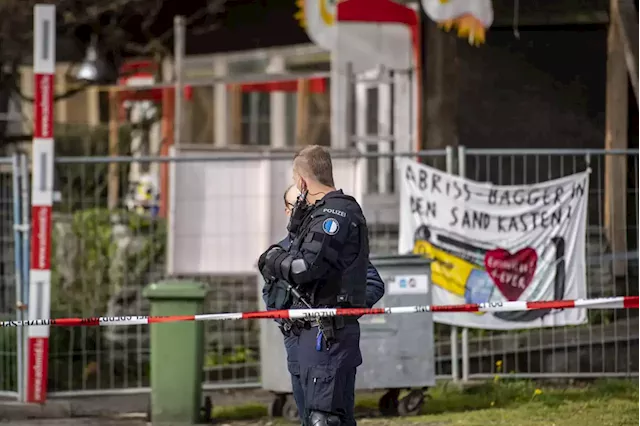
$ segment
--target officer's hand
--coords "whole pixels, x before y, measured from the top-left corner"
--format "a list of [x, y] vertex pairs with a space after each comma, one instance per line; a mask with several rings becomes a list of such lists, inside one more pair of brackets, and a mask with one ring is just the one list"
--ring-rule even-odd
[[258, 263], [258, 268], [261, 273], [264, 268], [266, 260], [267, 252], [268, 254], [269, 249], [263, 253], [259, 258]]
[[284, 251], [280, 246], [276, 245], [270, 247], [260, 256], [259, 263], [259, 268], [262, 275], [267, 279], [275, 279], [276, 277], [273, 262], [278, 255]]

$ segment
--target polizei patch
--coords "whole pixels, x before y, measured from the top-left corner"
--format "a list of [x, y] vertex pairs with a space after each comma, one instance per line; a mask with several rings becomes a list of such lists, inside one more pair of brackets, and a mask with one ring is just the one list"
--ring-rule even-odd
[[328, 218], [324, 220], [322, 227], [324, 232], [329, 235], [335, 235], [339, 230], [339, 224], [336, 219], [330, 218]]
[[347, 216], [346, 213], [340, 210], [332, 209], [328, 208], [324, 208], [323, 211], [325, 213], [333, 214], [338, 216], [345, 217]]

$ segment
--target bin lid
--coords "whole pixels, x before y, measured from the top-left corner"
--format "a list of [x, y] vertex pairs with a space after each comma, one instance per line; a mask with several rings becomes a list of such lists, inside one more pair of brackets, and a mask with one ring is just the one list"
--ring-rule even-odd
[[429, 259], [417, 254], [408, 254], [404, 255], [378, 255], [370, 256], [370, 260], [373, 265], [377, 267], [393, 267], [416, 266], [429, 267], [432, 261]]
[[202, 283], [186, 280], [167, 280], [150, 284], [144, 289], [143, 294], [147, 299], [192, 300], [203, 300], [206, 295], [206, 290]]

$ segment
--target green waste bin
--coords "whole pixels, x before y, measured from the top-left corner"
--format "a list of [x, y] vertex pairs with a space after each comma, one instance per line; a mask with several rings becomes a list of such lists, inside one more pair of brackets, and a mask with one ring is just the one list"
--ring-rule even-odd
[[[150, 325], [151, 403], [151, 420], [153, 424], [199, 424], [202, 398], [203, 362], [203, 322], [183, 321], [184, 322], [155, 323]], [[150, 300], [151, 316], [190, 315], [202, 313], [206, 291], [203, 285], [187, 281], [164, 281], [147, 286], [144, 291], [144, 296]]]

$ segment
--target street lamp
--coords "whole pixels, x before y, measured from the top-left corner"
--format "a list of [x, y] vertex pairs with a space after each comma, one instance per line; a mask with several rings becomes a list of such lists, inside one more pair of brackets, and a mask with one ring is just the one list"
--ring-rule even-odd
[[79, 67], [75, 75], [76, 79], [82, 81], [95, 83], [104, 81], [110, 77], [109, 67], [105, 61], [98, 55], [97, 44], [97, 39], [96, 35], [92, 35], [91, 40], [86, 52], [85, 58]]

